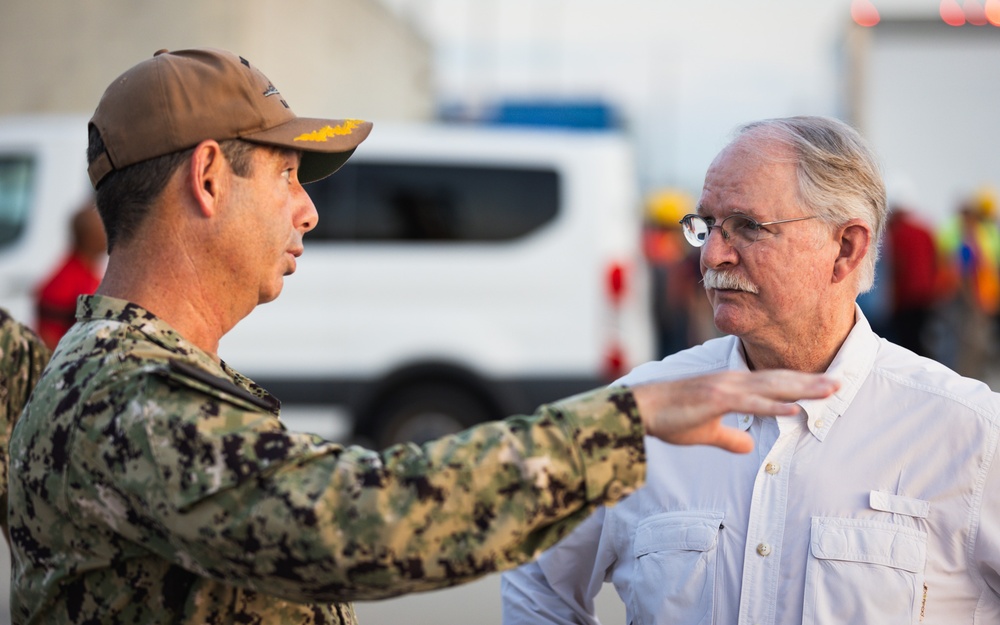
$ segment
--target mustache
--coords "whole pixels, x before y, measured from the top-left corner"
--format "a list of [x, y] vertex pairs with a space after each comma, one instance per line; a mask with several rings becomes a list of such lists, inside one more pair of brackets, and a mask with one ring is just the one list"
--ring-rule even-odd
[[703, 285], [706, 290], [733, 290], [742, 291], [754, 294], [759, 294], [759, 288], [748, 279], [738, 274], [730, 272], [722, 272], [712, 269], [706, 269], [702, 281]]

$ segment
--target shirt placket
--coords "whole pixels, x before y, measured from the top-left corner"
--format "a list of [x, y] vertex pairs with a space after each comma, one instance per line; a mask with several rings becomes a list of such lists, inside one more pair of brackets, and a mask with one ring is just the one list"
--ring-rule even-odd
[[739, 616], [739, 625], [771, 625], [774, 619], [780, 574], [781, 549], [785, 527], [790, 471], [796, 445], [804, 428], [803, 421], [791, 419], [782, 425], [782, 430], [760, 467], [755, 480], [751, 504], [745, 549]]

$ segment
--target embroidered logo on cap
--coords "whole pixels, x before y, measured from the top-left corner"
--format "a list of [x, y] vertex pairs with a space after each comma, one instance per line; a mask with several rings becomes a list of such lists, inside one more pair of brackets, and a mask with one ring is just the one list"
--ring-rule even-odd
[[334, 127], [328, 125], [318, 130], [303, 134], [294, 138], [294, 141], [325, 142], [332, 137], [347, 135], [351, 134], [364, 121], [353, 119], [349, 119]]

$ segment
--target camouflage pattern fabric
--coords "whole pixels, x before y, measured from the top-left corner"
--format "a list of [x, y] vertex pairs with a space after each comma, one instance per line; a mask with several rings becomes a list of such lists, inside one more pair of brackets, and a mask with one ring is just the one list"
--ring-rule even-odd
[[81, 297], [77, 325], [64, 338], [14, 432], [11, 477], [11, 533], [15, 557], [12, 602], [13, 621], [20, 624], [245, 623], [350, 624], [356, 621], [350, 602], [450, 586], [523, 563], [567, 533], [598, 504], [613, 503], [642, 484], [645, 474], [643, 431], [631, 393], [623, 388], [598, 391], [544, 407], [535, 415], [487, 424], [422, 446], [400, 445], [379, 453], [285, 430], [279, 419], [279, 402], [264, 390], [191, 344], [151, 313], [134, 304], [101, 296]]
[[8, 446], [14, 425], [30, 395], [51, 355], [50, 350], [34, 332], [10, 316], [6, 310], [0, 308], [0, 529], [8, 536], [7, 507], [9, 461]]

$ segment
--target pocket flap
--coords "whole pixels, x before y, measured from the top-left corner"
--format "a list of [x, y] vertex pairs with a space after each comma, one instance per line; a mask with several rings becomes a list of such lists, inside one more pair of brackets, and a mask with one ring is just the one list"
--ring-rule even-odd
[[635, 558], [654, 552], [668, 550], [707, 551], [715, 545], [724, 516], [722, 513], [710, 512], [686, 512], [680, 513], [673, 512], [660, 514], [647, 518], [638, 526], [633, 547]]
[[811, 551], [814, 557], [822, 559], [872, 563], [917, 573], [923, 570], [926, 558], [926, 533], [921, 531], [892, 524], [869, 520], [834, 518], [814, 518], [812, 522]]
[[897, 495], [880, 491], [870, 491], [870, 507], [876, 510], [899, 514], [916, 518], [928, 518], [930, 505], [928, 501]]

